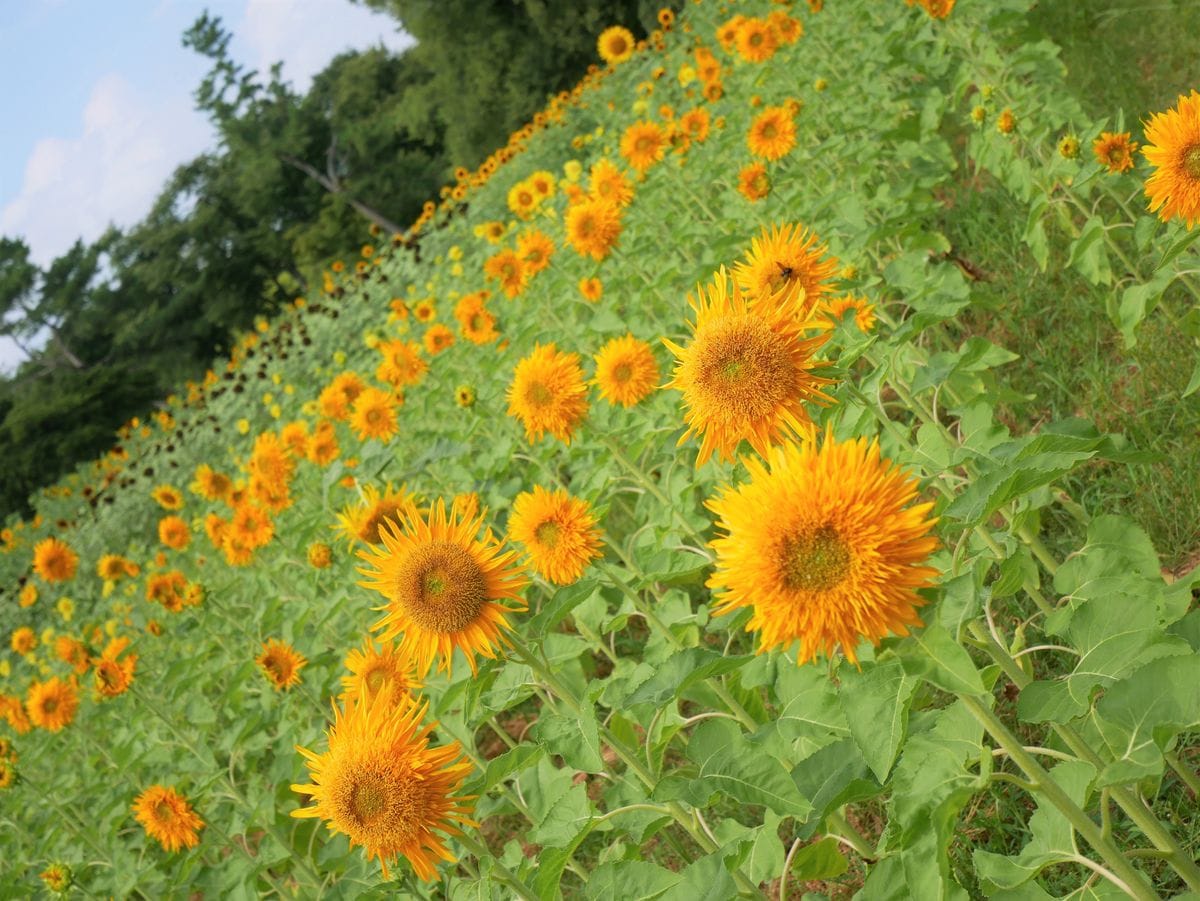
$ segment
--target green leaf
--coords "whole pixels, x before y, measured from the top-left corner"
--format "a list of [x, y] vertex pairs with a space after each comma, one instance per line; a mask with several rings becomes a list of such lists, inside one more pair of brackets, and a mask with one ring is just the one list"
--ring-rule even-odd
[[1124, 339], [1124, 344], [1127, 349], [1136, 346], [1136, 329], [1140, 324], [1156, 307], [1166, 289], [1175, 278], [1175, 273], [1161, 270], [1150, 280], [1144, 284], [1132, 285], [1123, 291], [1114, 323], [1119, 329]]
[[683, 877], [679, 874], [645, 861], [633, 860], [606, 861], [591, 872], [586, 888], [586, 898], [602, 901], [617, 898], [641, 901], [657, 898], [669, 889], [679, 884]]
[[710, 649], [696, 647], [678, 651], [657, 667], [653, 675], [643, 683], [623, 701], [626, 706], [648, 703], [660, 707], [682, 696], [689, 687], [710, 677], [734, 671], [753, 659], [753, 655], [726, 656]]
[[837, 840], [831, 837], [827, 837], [801, 849], [793, 856], [791, 873], [797, 878], [803, 880], [825, 880], [835, 878], [845, 873], [848, 869], [848, 862], [841, 852]]
[[544, 753], [542, 747], [532, 744], [522, 744], [509, 750], [488, 762], [479, 791], [479, 793], [485, 793], [506, 780], [512, 775], [523, 770], [539, 761]]
[[1183, 392], [1182, 397], [1188, 397], [1200, 388], [1200, 360], [1198, 360], [1189, 379], [1188, 383]]
[[1084, 225], [1078, 238], [1071, 244], [1066, 267], [1074, 267], [1093, 284], [1106, 283], [1111, 280], [1111, 272], [1108, 266], [1107, 257], [1103, 242], [1105, 232], [1104, 223], [1099, 217], [1093, 216]]
[[578, 713], [568, 715], [544, 711], [533, 728], [535, 736], [544, 746], [547, 752], [561, 756], [567, 765], [584, 772], [593, 773], [602, 772], [605, 768], [601, 753], [597, 722], [594, 709], [588, 705]]
[[1161, 269], [1179, 256], [1194, 242], [1200, 237], [1200, 231], [1195, 231], [1189, 230], [1166, 250], [1156, 266], [1156, 269]]
[[982, 695], [987, 691], [976, 667], [966, 650], [956, 642], [947, 630], [938, 625], [932, 625], [914, 634], [896, 647], [906, 672], [953, 694]]
[[842, 670], [838, 697], [852, 736], [868, 766], [881, 783], [885, 782], [907, 731], [908, 714], [913, 692], [919, 680], [905, 671], [903, 663], [895, 657], [879, 662], [865, 664], [862, 672], [846, 666]]
[[680, 881], [670, 888], [661, 897], [661, 901], [724, 901], [737, 895], [737, 888], [724, 862], [725, 853], [718, 851], [696, 860], [679, 873]]

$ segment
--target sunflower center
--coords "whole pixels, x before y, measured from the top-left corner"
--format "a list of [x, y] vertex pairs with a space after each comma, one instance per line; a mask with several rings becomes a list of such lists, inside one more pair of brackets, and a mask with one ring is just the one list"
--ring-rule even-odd
[[404, 560], [397, 574], [397, 600], [407, 614], [415, 623], [428, 631], [442, 633], [459, 632], [475, 621], [487, 597], [487, 585], [481, 566], [467, 549], [458, 544], [446, 541], [435, 541], [415, 547]]
[[754, 32], [749, 35], [747, 42], [750, 46], [756, 48], [762, 44], [763, 40], [763, 35], [759, 32]]
[[541, 544], [552, 549], [556, 547], [561, 536], [562, 530], [560, 525], [552, 520], [547, 520], [536, 527], [534, 531], [536, 540]]
[[380, 421], [382, 413], [377, 407], [372, 409], [368, 410], [365, 417], [368, 424], [373, 425], [377, 425]]
[[167, 824], [171, 823], [174, 818], [174, 811], [171, 806], [164, 801], [161, 801], [154, 806], [154, 813], [155, 817], [160, 823]]
[[840, 584], [848, 574], [851, 560], [850, 550], [835, 528], [829, 523], [813, 531], [802, 533], [785, 540], [781, 550], [780, 570], [784, 586], [791, 590], [828, 591]]
[[58, 700], [53, 697], [47, 697], [42, 704], [42, 709], [45, 714], [50, 715], [55, 713], [58, 708]]
[[1125, 158], [1125, 148], [1121, 145], [1112, 145], [1108, 150], [1107, 156], [1109, 163], [1119, 163]]
[[627, 363], [621, 363], [615, 367], [612, 374], [613, 380], [619, 383], [623, 383], [628, 382], [631, 378], [633, 373], [631, 365]]
[[376, 693], [389, 683], [389, 674], [387, 669], [382, 665], [377, 665], [364, 675], [363, 679], [368, 689], [372, 693]]
[[651, 138], [643, 136], [638, 138], [635, 143], [635, 147], [638, 152], [643, 153], [652, 152], [654, 143]]
[[279, 682], [285, 681], [287, 674], [287, 668], [284, 662], [276, 657], [269, 657], [263, 661], [263, 666], [271, 676], [274, 681]]
[[553, 400], [553, 394], [547, 386], [540, 382], [534, 382], [528, 386], [526, 393], [526, 400], [531, 406], [540, 407], [548, 406]]
[[785, 338], [775, 333], [766, 323], [744, 315], [703, 330], [697, 335], [695, 358], [698, 364], [697, 385], [715, 411], [738, 418], [758, 418], [769, 414], [795, 390], [796, 370]]
[[621, 37], [617, 37], [610, 40], [609, 50], [611, 55], [618, 56], [622, 54], [626, 51], [627, 47], [625, 40]]
[[104, 688], [115, 688], [119, 683], [118, 677], [114, 671], [114, 665], [104, 661], [96, 671], [98, 680]]
[[1189, 177], [1200, 182], [1200, 142], [1190, 147], [1183, 155], [1183, 168]]
[[352, 815], [359, 825], [370, 826], [386, 812], [388, 807], [388, 782], [376, 774], [362, 774], [351, 789], [349, 801]]

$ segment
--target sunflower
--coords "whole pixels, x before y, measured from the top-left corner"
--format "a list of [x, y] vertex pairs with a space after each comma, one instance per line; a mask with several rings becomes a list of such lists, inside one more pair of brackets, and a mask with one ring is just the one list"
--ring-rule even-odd
[[55, 656], [74, 670], [77, 675], [81, 675], [88, 670], [90, 663], [87, 647], [83, 642], [69, 635], [60, 635], [55, 638], [54, 645]]
[[415, 500], [403, 485], [397, 491], [390, 482], [381, 494], [372, 484], [362, 487], [362, 498], [360, 503], [348, 506], [337, 516], [338, 522], [336, 526], [352, 545], [356, 540], [369, 544], [377, 544], [382, 541], [384, 522], [388, 519], [399, 519], [401, 511]]
[[527, 179], [528, 184], [538, 196], [540, 201], [553, 196], [555, 192], [556, 179], [552, 172], [544, 170], [538, 170], [531, 174]]
[[937, 570], [923, 565], [939, 543], [930, 533], [937, 519], [928, 517], [933, 503], [912, 504], [919, 491], [916, 480], [881, 457], [877, 442], [861, 438], [839, 443], [827, 432], [819, 447], [815, 436], [800, 444], [789, 443], [772, 451], [769, 464], [751, 457], [745, 460], [751, 480], [739, 487], [727, 487], [707, 505], [719, 516], [717, 527], [725, 533], [711, 541], [717, 566], [707, 585], [721, 592], [713, 611], [721, 615], [747, 606], [754, 609], [746, 631], [760, 630], [760, 651], [800, 641], [799, 663], [807, 662], [820, 652], [830, 655], [838, 645], [850, 661], [856, 661], [855, 648], [862, 637], [876, 643], [889, 632], [905, 635], [909, 626], [921, 624], [915, 609], [925, 602], [916, 592], [937, 577]]
[[592, 167], [589, 173], [588, 191], [592, 196], [609, 202], [619, 208], [627, 206], [633, 198], [633, 188], [621, 169], [606, 158], [601, 158]]
[[308, 562], [314, 569], [324, 569], [330, 567], [332, 560], [332, 551], [328, 544], [321, 542], [313, 542], [308, 546], [306, 554]]
[[524, 547], [534, 570], [555, 585], [566, 586], [577, 581], [591, 560], [600, 557], [601, 540], [599, 531], [595, 528], [596, 520], [585, 500], [570, 496], [565, 490], [548, 491], [540, 486], [535, 486], [532, 492], [523, 492], [514, 500], [508, 526], [510, 540]]
[[1107, 167], [1109, 173], [1125, 173], [1134, 167], [1133, 153], [1138, 149], [1138, 143], [1130, 140], [1130, 133], [1126, 132], [1119, 133], [1103, 132], [1093, 143], [1093, 152], [1098, 163]]
[[541, 198], [528, 181], [521, 181], [514, 185], [508, 192], [507, 201], [509, 207], [520, 219], [527, 219], [537, 207]]
[[504, 631], [510, 628], [506, 615], [527, 608], [519, 593], [528, 581], [519, 567], [512, 562], [516, 552], [503, 550], [488, 528], [480, 541], [482, 516], [460, 520], [452, 509], [449, 516], [441, 499], [425, 514], [411, 506], [402, 512], [399, 521], [388, 521], [381, 531], [382, 545], [358, 553], [373, 569], [358, 570], [369, 579], [359, 584], [383, 594], [387, 602], [377, 609], [385, 613], [371, 628], [385, 641], [403, 633], [413, 652], [419, 674], [423, 679], [437, 657], [440, 669], [450, 671], [454, 648], [461, 649], [474, 673], [477, 654], [494, 659], [494, 646], [505, 642]]
[[151, 497], [164, 509], [171, 511], [176, 511], [182, 508], [184, 499], [182, 493], [172, 486], [168, 485], [159, 485], [151, 493]]
[[679, 120], [679, 130], [691, 140], [700, 143], [704, 142], [709, 135], [710, 127], [710, 116], [707, 109], [700, 107], [691, 110], [681, 116]]
[[919, 4], [931, 18], [938, 19], [944, 19], [948, 17], [954, 7], [956, 0], [918, 0]]
[[366, 387], [362, 380], [356, 373], [348, 371], [339, 374], [318, 396], [318, 408], [322, 416], [334, 420], [345, 420], [349, 414], [350, 406], [361, 391]]
[[525, 266], [529, 274], [533, 275], [547, 268], [555, 249], [553, 241], [544, 233], [536, 229], [532, 229], [519, 236], [516, 251], [517, 256]]
[[1157, 211], [1160, 219], [1166, 221], [1174, 217], [1183, 219], [1189, 232], [1200, 217], [1200, 94], [1193, 89], [1189, 96], [1179, 96], [1176, 106], [1164, 113], [1155, 113], [1146, 125], [1145, 132], [1148, 143], [1142, 151], [1155, 170], [1147, 180], [1145, 189], [1151, 213]]
[[657, 162], [663, 159], [667, 142], [667, 135], [656, 123], [647, 121], [638, 121], [629, 126], [623, 134], [620, 143], [620, 153], [639, 174], [643, 174]]
[[454, 334], [446, 325], [438, 324], [428, 329], [423, 336], [423, 343], [426, 350], [431, 356], [436, 355], [453, 345], [455, 340]]
[[374, 388], [367, 388], [355, 399], [349, 423], [360, 441], [374, 439], [386, 442], [396, 434], [398, 429], [397, 414], [398, 399], [394, 393]]
[[593, 197], [570, 206], [566, 216], [567, 240], [575, 251], [582, 256], [589, 256], [598, 261], [606, 258], [616, 245], [622, 229], [619, 208], [609, 201]]
[[873, 307], [867, 298], [853, 295], [846, 295], [830, 299], [824, 302], [823, 307], [825, 316], [833, 324], [841, 321], [847, 311], [854, 311], [853, 319], [857, 327], [865, 333], [871, 331], [875, 324], [876, 320]]
[[696, 314], [693, 341], [685, 348], [663, 339], [678, 361], [672, 381], [666, 385], [683, 393], [687, 429], [679, 441], [681, 445], [694, 434], [702, 436], [696, 466], [705, 463], [715, 450], [725, 460], [733, 460], [739, 442], [745, 438], [758, 453], [765, 456], [770, 445], [783, 439], [789, 433], [798, 433], [811, 422], [803, 403], [830, 401], [820, 388], [832, 381], [815, 373], [821, 367], [811, 357], [827, 339], [828, 333], [810, 337], [805, 332], [829, 328], [827, 323], [814, 317], [800, 304], [798, 287], [790, 287], [771, 297], [748, 300], [735, 284], [730, 293], [728, 272], [722, 267], [709, 287], [700, 286], [690, 303]]
[[25, 704], [29, 719], [33, 725], [51, 732], [57, 732], [72, 722], [78, 707], [78, 692], [74, 681], [64, 681], [56, 676], [45, 682], [34, 682], [30, 684]]
[[36, 634], [32, 628], [24, 626], [16, 629], [12, 632], [10, 642], [11, 648], [15, 654], [23, 656], [30, 653], [36, 649], [38, 643]]
[[737, 28], [734, 41], [738, 54], [743, 60], [753, 63], [761, 63], [771, 58], [778, 48], [778, 37], [775, 31], [767, 21], [757, 18], [747, 17], [742, 19]]
[[794, 44], [803, 34], [803, 25], [800, 20], [792, 17], [782, 10], [775, 10], [768, 15], [767, 21], [779, 43], [785, 45]]
[[19, 607], [24, 608], [32, 606], [37, 600], [39, 596], [37, 586], [34, 582], [30, 581], [21, 590], [19, 594]]
[[604, 30], [600, 35], [597, 42], [597, 49], [600, 56], [607, 64], [614, 65], [625, 62], [632, 56], [635, 46], [635, 39], [629, 30], [621, 26], [613, 26]]
[[428, 362], [422, 357], [419, 346], [414, 342], [394, 340], [381, 343], [376, 347], [384, 359], [375, 373], [378, 379], [398, 387], [418, 385], [428, 370]]
[[46, 537], [35, 546], [33, 556], [33, 572], [49, 584], [67, 581], [73, 578], [77, 569], [79, 557], [66, 543], [55, 537]]
[[603, 287], [601, 281], [595, 277], [589, 278], [581, 278], [578, 284], [578, 288], [584, 299], [595, 304], [601, 297], [603, 292]]
[[426, 298], [418, 302], [413, 309], [413, 315], [416, 320], [422, 323], [428, 323], [434, 321], [437, 316], [436, 304], [430, 299]]
[[224, 500], [232, 486], [231, 480], [225, 475], [216, 471], [207, 464], [201, 464], [196, 468], [194, 480], [189, 488], [193, 493], [210, 501]]
[[490, 257], [485, 261], [483, 269], [485, 276], [498, 281], [506, 296], [511, 299], [522, 293], [528, 280], [529, 270], [525, 264], [514, 251], [505, 249]]
[[753, 239], [745, 260], [734, 265], [733, 277], [743, 292], [751, 297], [763, 299], [786, 288], [798, 285], [803, 288], [802, 303], [805, 309], [812, 309], [830, 289], [828, 282], [835, 276], [839, 265], [837, 259], [828, 255], [828, 247], [821, 243], [816, 234], [799, 224], [764, 228], [760, 236]]
[[740, 170], [738, 177], [738, 190], [748, 201], [755, 202], [764, 198], [770, 193], [771, 183], [764, 163], [756, 162], [746, 166]]
[[31, 730], [32, 726], [21, 699], [17, 696], [0, 694], [0, 717], [6, 720], [11, 728], [18, 734], [26, 734]]
[[254, 659], [277, 691], [289, 689], [300, 682], [300, 670], [307, 664], [307, 660], [288, 643], [272, 638], [263, 644], [261, 654]]
[[796, 129], [792, 114], [783, 106], [768, 106], [754, 120], [747, 135], [747, 141], [750, 151], [754, 155], [771, 161], [780, 159], [791, 151], [796, 143]]
[[73, 876], [71, 869], [64, 863], [55, 862], [48, 865], [46, 869], [40, 873], [39, 877], [49, 890], [61, 894], [65, 894], [72, 884]]
[[628, 333], [626, 336], [609, 340], [595, 356], [596, 372], [595, 382], [599, 388], [601, 396], [610, 403], [628, 407], [637, 403], [655, 389], [659, 380], [659, 370], [650, 346]]
[[370, 699], [380, 693], [386, 693], [396, 705], [408, 699], [413, 691], [420, 689], [421, 685], [415, 674], [415, 666], [407, 644], [403, 641], [396, 643], [389, 640], [377, 644], [369, 638], [364, 640], [362, 648], [351, 650], [343, 663], [351, 675], [342, 678], [344, 698], [356, 698], [361, 693]]
[[150, 837], [158, 841], [166, 851], [175, 852], [184, 847], [191, 848], [199, 843], [198, 831], [206, 825], [192, 808], [186, 799], [171, 787], [152, 785], [136, 798], [132, 807], [136, 818]]
[[586, 416], [588, 407], [587, 392], [578, 354], [558, 351], [554, 343], [546, 345], [536, 345], [534, 350], [517, 364], [508, 393], [508, 414], [520, 418], [529, 441], [539, 440], [547, 432], [569, 445], [573, 431]]
[[495, 328], [496, 318], [486, 307], [487, 291], [479, 291], [463, 296], [456, 305], [454, 315], [465, 338], [475, 344], [482, 345], [494, 340], [499, 334]]
[[106, 698], [116, 697], [128, 690], [132, 683], [138, 657], [136, 654], [127, 654], [124, 658], [120, 657], [130, 643], [128, 638], [120, 637], [110, 641], [100, 656], [93, 659], [95, 686], [99, 695]]
[[1066, 134], [1058, 141], [1057, 148], [1059, 155], [1065, 159], [1072, 160], [1078, 157], [1080, 147], [1080, 143], [1077, 137], [1072, 134]]
[[187, 523], [179, 516], [168, 516], [159, 521], [158, 528], [158, 535], [161, 543], [174, 550], [185, 550], [190, 542], [190, 533]]
[[464, 384], [456, 387], [455, 392], [455, 400], [458, 407], [467, 408], [474, 406], [476, 399], [476, 392], [473, 386]]
[[280, 439], [289, 450], [291, 457], [298, 460], [304, 458], [307, 454], [307, 449], [309, 438], [308, 423], [302, 420], [298, 420], [286, 424], [280, 432]]
[[997, 131], [1002, 134], [1008, 135], [1015, 131], [1017, 125], [1017, 121], [1015, 116], [1010, 108], [1005, 108], [998, 117], [997, 122]]

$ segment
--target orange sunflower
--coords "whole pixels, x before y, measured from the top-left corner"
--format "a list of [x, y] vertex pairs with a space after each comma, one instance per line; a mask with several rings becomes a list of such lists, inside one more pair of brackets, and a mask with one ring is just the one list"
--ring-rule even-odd
[[696, 465], [701, 466], [715, 452], [725, 460], [733, 460], [739, 442], [745, 438], [760, 455], [789, 434], [799, 434], [811, 422], [803, 404], [831, 401], [821, 388], [832, 381], [817, 374], [822, 365], [811, 358], [828, 337], [827, 333], [810, 336], [808, 332], [828, 330], [828, 323], [813, 316], [801, 303], [802, 294], [796, 285], [768, 297], [748, 300], [735, 284], [730, 293], [729, 276], [723, 267], [707, 288], [700, 286], [689, 302], [696, 314], [693, 339], [685, 349], [664, 338], [664, 342], [678, 360], [672, 381], [667, 386], [683, 393], [687, 429], [678, 442], [681, 446], [694, 434], [702, 438]]
[[383, 359], [376, 372], [376, 377], [381, 381], [400, 387], [416, 385], [422, 380], [428, 369], [428, 362], [422, 357], [419, 346], [414, 342], [399, 340], [380, 342], [377, 348]]
[[1114, 133], [1110, 132], [1103, 132], [1093, 143], [1093, 152], [1098, 163], [1107, 167], [1108, 172], [1114, 174], [1127, 172], [1133, 168], [1134, 164], [1133, 153], [1138, 149], [1138, 142], [1131, 141], [1129, 132]]
[[778, 48], [778, 37], [771, 24], [762, 19], [750, 17], [742, 18], [735, 34], [735, 46], [740, 57], [747, 62], [760, 63], [770, 59]]
[[497, 280], [507, 296], [511, 299], [521, 294], [527, 284], [529, 272], [525, 264], [513, 250], [505, 249], [490, 257], [484, 263], [483, 270], [486, 277]]
[[588, 191], [592, 196], [609, 202], [619, 208], [626, 206], [631, 202], [634, 193], [632, 186], [620, 168], [606, 158], [601, 158], [592, 167], [589, 174]]
[[580, 256], [588, 256], [598, 261], [605, 259], [617, 244], [622, 228], [619, 208], [609, 201], [594, 196], [569, 207], [566, 216], [567, 241]]
[[1163, 222], [1175, 217], [1182, 219], [1190, 231], [1200, 217], [1200, 93], [1193, 89], [1189, 96], [1180, 96], [1175, 107], [1164, 113], [1155, 113], [1144, 128], [1148, 144], [1141, 150], [1155, 170], [1147, 180], [1145, 189], [1151, 213], [1156, 211]]
[[306, 658], [295, 650], [289, 643], [273, 638], [263, 644], [262, 651], [255, 661], [277, 691], [289, 689], [300, 682], [300, 671], [307, 663]]
[[232, 482], [228, 476], [216, 471], [207, 464], [200, 464], [195, 471], [194, 481], [189, 487], [192, 492], [208, 500], [224, 500], [232, 488]]
[[205, 824], [186, 799], [173, 788], [155, 784], [143, 791], [135, 800], [132, 808], [136, 818], [149, 836], [157, 841], [169, 852], [175, 852], [183, 848], [194, 848], [199, 842], [198, 832]]
[[291, 785], [292, 790], [309, 798], [314, 805], [291, 811], [293, 817], [325, 819], [331, 832], [347, 834], [351, 845], [362, 845], [368, 860], [379, 859], [385, 880], [389, 869], [400, 855], [408, 859], [419, 879], [432, 882], [437, 876], [436, 861], [455, 861], [439, 832], [459, 836], [458, 824], [475, 825], [468, 817], [468, 798], [455, 796], [472, 769], [456, 741], [438, 749], [430, 747], [429, 738], [437, 723], [421, 726], [429, 702], [394, 705], [383, 692], [371, 697], [361, 694], [334, 708], [334, 722], [328, 733], [328, 750], [322, 755], [297, 746], [297, 751], [305, 758], [312, 783]]
[[174, 550], [185, 550], [190, 542], [190, 533], [187, 523], [179, 516], [168, 516], [159, 521], [158, 528], [158, 535], [161, 543]]
[[454, 334], [446, 325], [438, 324], [428, 328], [423, 337], [423, 343], [426, 350], [431, 356], [436, 355], [453, 345], [455, 340]]
[[624, 132], [620, 142], [620, 153], [639, 174], [643, 174], [652, 166], [663, 159], [667, 142], [667, 135], [656, 123], [648, 121], [638, 121], [629, 126]]
[[595, 382], [599, 388], [601, 396], [610, 403], [628, 407], [637, 403], [654, 390], [659, 380], [659, 371], [652, 350], [648, 344], [635, 338], [631, 333], [623, 337], [613, 339], [606, 343], [595, 356], [596, 372]]
[[742, 291], [751, 297], [762, 298], [797, 285], [803, 289], [802, 303], [805, 309], [813, 309], [823, 295], [829, 292], [830, 284], [838, 269], [839, 264], [836, 258], [828, 255], [828, 246], [820, 242], [817, 235], [800, 224], [764, 227], [760, 236], [754, 238], [745, 259], [734, 265], [733, 277]]
[[843, 295], [824, 302], [823, 307], [826, 317], [834, 324], [842, 319], [848, 310], [854, 312], [854, 321], [857, 327], [865, 333], [871, 331], [875, 324], [876, 318], [873, 307], [867, 298], [853, 295]]
[[385, 641], [403, 633], [412, 651], [419, 676], [423, 679], [437, 658], [440, 670], [450, 671], [455, 647], [462, 651], [474, 673], [477, 654], [494, 659], [496, 646], [506, 643], [504, 631], [510, 628], [507, 615], [527, 608], [519, 593], [528, 581], [514, 561], [515, 551], [505, 551], [488, 528], [480, 540], [483, 515], [460, 520], [453, 509], [449, 515], [441, 499], [425, 513], [412, 506], [402, 511], [398, 521], [387, 520], [382, 531], [382, 545], [358, 553], [373, 569], [358, 570], [369, 579], [359, 583], [382, 594], [387, 602], [377, 609], [385, 613], [371, 628]]
[[748, 201], [755, 202], [764, 198], [770, 193], [771, 183], [764, 163], [755, 162], [741, 169], [738, 176], [738, 190]]
[[587, 391], [578, 354], [558, 351], [554, 343], [546, 345], [536, 345], [534, 350], [517, 364], [508, 393], [508, 414], [520, 418], [530, 442], [541, 439], [546, 432], [569, 444], [573, 432], [586, 416], [588, 408]]
[[99, 657], [93, 658], [95, 686], [97, 693], [104, 698], [116, 697], [128, 690], [133, 680], [138, 656], [131, 653], [121, 657], [130, 643], [129, 638], [119, 637], [111, 640]]
[[594, 277], [589, 278], [581, 278], [578, 284], [578, 289], [585, 300], [594, 303], [598, 301], [601, 297], [603, 292], [603, 286], [599, 278]]
[[394, 703], [399, 704], [409, 699], [412, 692], [422, 687], [415, 673], [415, 664], [407, 644], [403, 641], [398, 642], [388, 641], [377, 643], [368, 638], [364, 640], [362, 648], [352, 649], [343, 663], [351, 675], [342, 678], [344, 697], [351, 698], [359, 696], [360, 692], [371, 698], [380, 693], [388, 694]]
[[510, 539], [524, 548], [534, 569], [552, 584], [563, 586], [572, 584], [580, 578], [590, 561], [601, 556], [600, 547], [602, 543], [599, 531], [595, 528], [596, 520], [586, 501], [571, 496], [564, 490], [549, 491], [536, 485], [532, 492], [522, 492], [514, 501], [508, 527]]
[[33, 725], [51, 732], [58, 732], [73, 721], [79, 703], [77, 687], [73, 681], [65, 681], [56, 676], [44, 682], [33, 682], [29, 686], [25, 704], [29, 719]]
[[554, 242], [543, 231], [532, 229], [521, 234], [518, 238], [516, 253], [530, 275], [534, 275], [548, 267], [555, 250]]
[[939, 572], [924, 564], [939, 542], [930, 533], [937, 519], [929, 517], [933, 503], [912, 504], [918, 494], [918, 481], [881, 457], [877, 442], [862, 438], [838, 443], [828, 432], [818, 446], [817, 438], [772, 449], [768, 463], [750, 457], [745, 460], [751, 480], [737, 488], [727, 487], [707, 505], [718, 515], [717, 528], [725, 533], [712, 541], [717, 566], [707, 585], [720, 592], [714, 612], [722, 615], [748, 606], [754, 610], [746, 631], [760, 631], [760, 651], [798, 641], [800, 664], [823, 652], [830, 656], [838, 646], [851, 661], [856, 661], [855, 647], [863, 637], [875, 643], [890, 632], [906, 635], [908, 627], [921, 624], [916, 609], [925, 603], [916, 590], [928, 586]]
[[366, 386], [356, 373], [348, 371], [338, 374], [320, 394], [318, 398], [318, 408], [322, 416], [335, 420], [345, 420], [349, 414], [351, 404]]
[[398, 520], [403, 509], [414, 502], [414, 496], [403, 486], [396, 490], [389, 482], [382, 493], [372, 485], [362, 486], [362, 497], [360, 503], [348, 505], [338, 516], [336, 528], [347, 538], [351, 545], [357, 540], [369, 544], [380, 544], [383, 539], [385, 521], [389, 519]]
[[73, 578], [77, 569], [79, 557], [66, 543], [55, 537], [46, 537], [35, 546], [33, 556], [33, 572], [49, 584], [67, 581]]
[[349, 423], [360, 441], [375, 439], [384, 442], [388, 441], [398, 432], [397, 408], [400, 402], [395, 393], [373, 388], [365, 388], [355, 400]]
[[796, 128], [792, 113], [784, 106], [768, 106], [753, 120], [746, 138], [750, 151], [754, 155], [771, 161], [780, 159], [791, 151], [796, 143]]

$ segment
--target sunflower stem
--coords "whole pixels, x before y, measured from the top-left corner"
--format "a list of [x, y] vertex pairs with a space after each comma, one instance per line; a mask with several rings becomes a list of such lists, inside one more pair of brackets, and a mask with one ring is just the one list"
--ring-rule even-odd
[[696, 543], [704, 544], [704, 540], [700, 533], [683, 518], [682, 512], [678, 510], [658, 485], [638, 466], [628, 459], [617, 442], [608, 435], [602, 435], [601, 441], [621, 466], [625, 468], [650, 494], [662, 504], [678, 519], [684, 530]]
[[870, 861], [877, 859], [877, 854], [868, 841], [848, 820], [840, 810], [834, 810], [826, 818], [826, 824], [830, 833], [843, 840], [853, 848], [864, 860]]
[[538, 896], [521, 880], [508, 870], [491, 851], [464, 833], [456, 837], [458, 842], [479, 861], [489, 860], [493, 871], [499, 879], [511, 888], [517, 896], [526, 901], [538, 901]]

